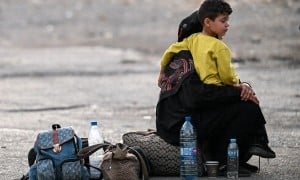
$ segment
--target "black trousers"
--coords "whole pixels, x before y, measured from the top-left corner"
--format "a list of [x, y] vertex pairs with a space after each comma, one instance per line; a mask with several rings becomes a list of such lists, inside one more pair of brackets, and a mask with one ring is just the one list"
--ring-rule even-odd
[[193, 74], [184, 81], [176, 94], [159, 100], [156, 109], [156, 126], [158, 135], [162, 137], [166, 141], [174, 145], [179, 145], [179, 135], [180, 129], [184, 121], [185, 116], [191, 115], [193, 124], [197, 132], [197, 136], [198, 144], [203, 152], [209, 160], [217, 160], [222, 164], [226, 163], [227, 146], [230, 138], [236, 138], [239, 146], [240, 156], [241, 163], [248, 161], [250, 157], [247, 152], [251, 144], [260, 143], [268, 143], [267, 133], [265, 127], [266, 122], [259, 106], [249, 101], [247, 102], [240, 100], [240, 91], [236, 88], [229, 86], [224, 86], [206, 85], [201, 82], [196, 74]]

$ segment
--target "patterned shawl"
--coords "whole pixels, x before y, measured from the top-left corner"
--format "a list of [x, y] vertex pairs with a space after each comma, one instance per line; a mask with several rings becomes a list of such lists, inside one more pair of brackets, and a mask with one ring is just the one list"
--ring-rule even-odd
[[175, 55], [174, 55], [172, 59], [165, 69], [165, 76], [162, 80], [162, 84], [161, 89], [160, 96], [159, 100], [161, 100], [176, 93], [180, 87], [183, 81], [191, 74], [195, 71], [192, 56], [190, 52], [186, 50], [185, 51], [181, 51]]

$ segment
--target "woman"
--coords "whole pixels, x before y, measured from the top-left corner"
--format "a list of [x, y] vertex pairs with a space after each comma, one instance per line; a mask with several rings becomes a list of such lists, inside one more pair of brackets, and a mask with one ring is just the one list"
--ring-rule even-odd
[[[158, 135], [168, 142], [174, 145], [179, 145], [179, 132], [181, 127], [184, 122], [184, 117], [188, 115], [192, 115], [192, 122], [197, 132], [197, 138], [201, 151], [204, 153], [206, 160], [218, 160], [222, 167], [226, 167], [227, 147], [230, 138], [237, 138], [240, 152], [240, 166], [252, 172], [256, 172], [258, 168], [247, 163], [253, 154], [265, 158], [275, 158], [275, 153], [268, 147], [268, 138], [265, 127], [266, 122], [259, 106], [258, 101], [251, 86], [247, 83], [240, 83], [235, 86], [220, 86], [209, 84], [205, 84], [200, 80], [199, 76], [195, 71], [192, 56], [189, 51], [184, 50], [173, 56], [171, 61], [161, 73], [158, 84], [161, 88], [160, 98], [156, 110], [156, 123]], [[178, 39], [179, 42], [193, 33], [201, 31], [201, 25], [198, 19], [198, 12], [196, 11], [179, 24]]]

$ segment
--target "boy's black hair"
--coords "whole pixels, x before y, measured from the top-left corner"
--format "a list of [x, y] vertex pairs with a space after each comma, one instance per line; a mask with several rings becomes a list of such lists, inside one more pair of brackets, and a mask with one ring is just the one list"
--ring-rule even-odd
[[199, 20], [202, 25], [203, 23], [205, 18], [208, 18], [212, 20], [215, 20], [216, 17], [221, 14], [226, 14], [230, 15], [232, 13], [232, 9], [230, 5], [226, 2], [223, 0], [205, 0], [200, 7], [198, 11]]

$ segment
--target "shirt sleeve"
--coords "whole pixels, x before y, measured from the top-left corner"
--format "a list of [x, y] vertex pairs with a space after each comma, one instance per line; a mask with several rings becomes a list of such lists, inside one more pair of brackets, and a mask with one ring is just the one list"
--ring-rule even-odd
[[162, 69], [164, 69], [169, 63], [171, 59], [174, 55], [175, 54], [183, 50], [188, 50], [188, 45], [187, 38], [183, 41], [174, 43], [169, 46], [169, 47], [164, 53], [162, 57], [160, 62], [161, 68]]
[[217, 57], [217, 65], [219, 76], [224, 85], [233, 85], [238, 83], [239, 82], [239, 78], [232, 63], [231, 62], [231, 57], [230, 50], [225, 48], [218, 51], [216, 55]]

